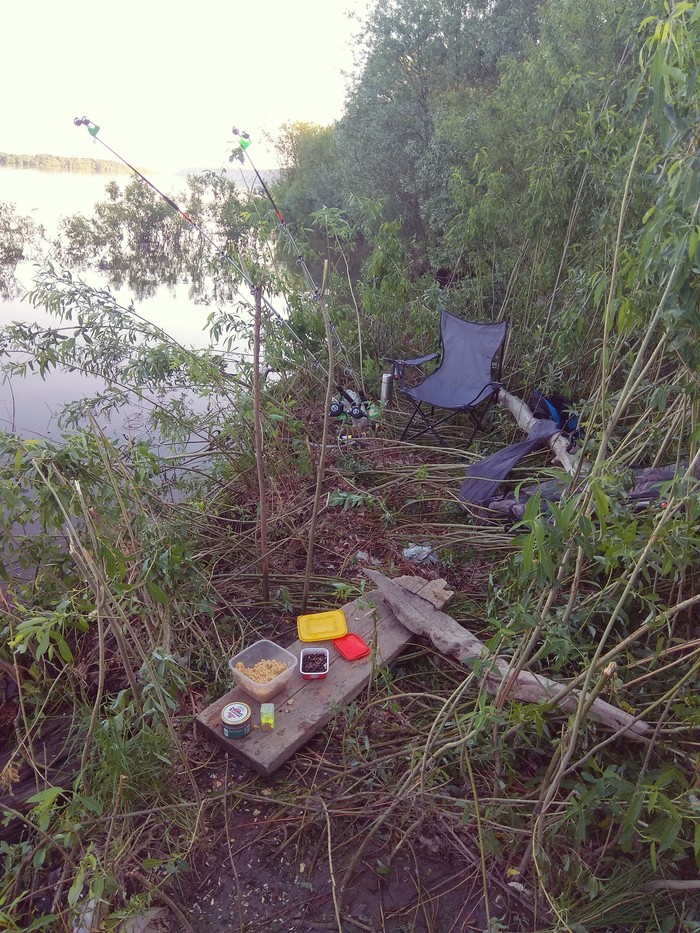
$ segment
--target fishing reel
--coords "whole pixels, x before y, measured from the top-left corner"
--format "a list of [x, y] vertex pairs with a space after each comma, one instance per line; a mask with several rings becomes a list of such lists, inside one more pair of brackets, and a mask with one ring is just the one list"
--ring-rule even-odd
[[330, 417], [341, 418], [350, 418], [357, 420], [367, 416], [367, 411], [364, 409], [368, 402], [347, 404], [343, 399], [333, 399], [330, 405], [329, 411]]
[[357, 393], [352, 390], [348, 390], [339, 385], [335, 385], [340, 397], [333, 398], [329, 410], [330, 417], [341, 417], [350, 418], [357, 420], [368, 416], [368, 412], [369, 400], [361, 400]]
[[355, 392], [336, 385], [338, 396], [332, 399], [329, 409], [329, 415], [348, 425], [353, 424], [353, 430], [359, 429], [361, 433], [366, 430], [373, 431], [378, 428], [381, 416], [381, 406], [372, 399], [363, 399]]

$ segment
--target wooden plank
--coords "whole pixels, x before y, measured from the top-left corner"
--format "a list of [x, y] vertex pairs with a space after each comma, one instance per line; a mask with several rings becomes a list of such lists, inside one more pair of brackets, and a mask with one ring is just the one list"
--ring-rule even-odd
[[[557, 704], [571, 714], [578, 708], [580, 701], [579, 691], [570, 691], [561, 697], [563, 684], [525, 669], [511, 676], [511, 660], [492, 653], [483, 642], [447, 614], [435, 608], [378, 572], [369, 569], [366, 574], [376, 584], [398, 619], [415, 634], [428, 638], [442, 654], [455, 656], [463, 665], [475, 659], [489, 661], [482, 680], [483, 686], [491, 693], [535, 703], [557, 699]], [[587, 716], [615, 731], [625, 731], [628, 737], [637, 739], [649, 732], [649, 725], [637, 720], [635, 716], [591, 694], [587, 699]]]
[[[360, 635], [371, 645], [372, 653], [367, 658], [349, 662], [343, 659], [331, 642], [313, 643], [330, 649], [330, 667], [328, 675], [324, 680], [305, 681], [297, 671], [289, 687], [273, 699], [275, 706], [275, 728], [271, 733], [254, 728], [246, 738], [230, 740], [223, 736], [220, 714], [225, 705], [240, 699], [251, 707], [253, 726], [260, 722], [260, 704], [236, 686], [196, 716], [196, 724], [200, 733], [261, 774], [270, 775], [331, 720], [336, 710], [354, 699], [369, 682], [374, 663], [380, 666], [388, 664], [401, 653], [413, 636], [398, 620], [377, 591], [373, 591], [343, 607], [349, 631]], [[397, 582], [428, 599], [434, 606], [443, 606], [451, 594], [443, 581], [427, 581], [417, 577], [401, 577]], [[301, 649], [310, 644], [297, 641], [286, 648], [298, 658]]]

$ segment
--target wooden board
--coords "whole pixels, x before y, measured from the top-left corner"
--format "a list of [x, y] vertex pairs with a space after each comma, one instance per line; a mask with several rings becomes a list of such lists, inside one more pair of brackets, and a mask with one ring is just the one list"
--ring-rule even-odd
[[[413, 636], [400, 624], [376, 590], [342, 607], [349, 631], [361, 635], [373, 649], [367, 658], [350, 662], [344, 660], [331, 642], [317, 642], [312, 644], [329, 648], [330, 667], [327, 679], [307, 681], [303, 679], [297, 670], [290, 685], [272, 700], [275, 705], [275, 728], [271, 733], [254, 728], [246, 738], [230, 740], [223, 736], [220, 714], [225, 705], [238, 700], [246, 702], [251, 708], [253, 726], [260, 722], [260, 704], [239, 687], [234, 688], [196, 716], [196, 725], [200, 733], [261, 774], [271, 775], [315, 734], [329, 722], [338, 707], [344, 706], [357, 696], [369, 682], [373, 664], [380, 666], [388, 664], [401, 653]], [[451, 595], [442, 580], [429, 581], [418, 577], [401, 577], [395, 581], [426, 598], [439, 609]], [[309, 647], [311, 643], [297, 641], [286, 648], [298, 658], [301, 648]]]

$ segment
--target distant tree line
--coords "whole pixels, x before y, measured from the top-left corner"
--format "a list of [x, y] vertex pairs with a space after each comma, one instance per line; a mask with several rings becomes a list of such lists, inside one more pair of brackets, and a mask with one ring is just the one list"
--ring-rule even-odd
[[36, 154], [32, 155], [22, 154], [0, 153], [0, 167], [41, 170], [41, 171], [70, 172], [88, 174], [126, 174], [130, 171], [117, 161], [88, 158], [64, 157], [47, 154]]

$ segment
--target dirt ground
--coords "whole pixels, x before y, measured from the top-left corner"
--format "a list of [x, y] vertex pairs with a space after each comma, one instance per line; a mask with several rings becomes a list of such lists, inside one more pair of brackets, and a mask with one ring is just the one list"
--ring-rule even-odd
[[[387, 845], [380, 840], [366, 847], [341, 897], [340, 891], [348, 864], [357, 848], [357, 838], [333, 840], [331, 869], [328, 858], [328, 833], [322, 814], [314, 814], [311, 825], [298, 834], [303, 814], [280, 812], [279, 806], [249, 803], [219, 811], [211, 825], [212, 846], [197, 866], [187, 897], [180, 903], [188, 908], [190, 920], [197, 933], [221, 931], [288, 933], [342, 929], [343, 933], [458, 933], [484, 930], [487, 924], [480, 867], [468, 859], [456, 859], [454, 849], [443, 845], [438, 834], [424, 829], [392, 859], [387, 857]], [[228, 786], [239, 784], [264, 796], [272, 780], [260, 777], [243, 767], [229, 765]], [[275, 777], [276, 792], [285, 779], [285, 769], [293, 780], [293, 769], [286, 765]], [[213, 788], [223, 779], [221, 762], [210, 774]], [[490, 907], [498, 907], [500, 896], [496, 891]]]

